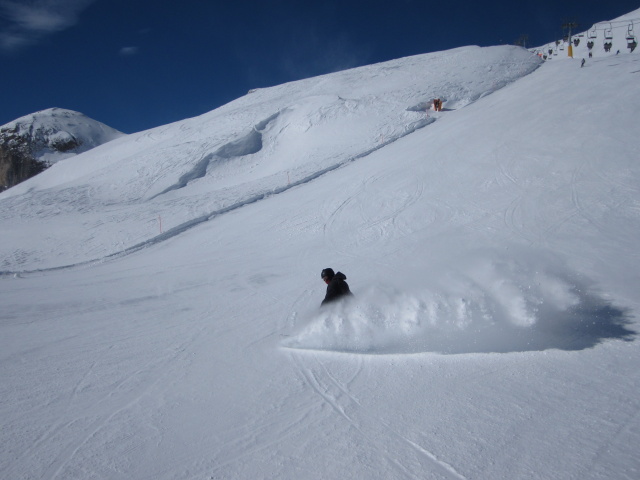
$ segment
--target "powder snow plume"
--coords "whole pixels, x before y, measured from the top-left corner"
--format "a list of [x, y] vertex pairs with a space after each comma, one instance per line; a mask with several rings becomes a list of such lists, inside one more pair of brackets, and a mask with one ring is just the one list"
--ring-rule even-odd
[[375, 354], [434, 352], [446, 354], [543, 350], [553, 348], [568, 350], [580, 349], [595, 345], [603, 338], [617, 336], [624, 323], [624, 313], [609, 306], [606, 301], [590, 291], [589, 286], [551, 254], [514, 250], [507, 259], [501, 252], [487, 250], [472, 253], [452, 267], [451, 262], [438, 273], [437, 268], [425, 277], [412, 279], [413, 287], [406, 288], [382, 284], [372, 285], [354, 299], [332, 305], [313, 315], [301, 332], [283, 342], [283, 346], [290, 348]]

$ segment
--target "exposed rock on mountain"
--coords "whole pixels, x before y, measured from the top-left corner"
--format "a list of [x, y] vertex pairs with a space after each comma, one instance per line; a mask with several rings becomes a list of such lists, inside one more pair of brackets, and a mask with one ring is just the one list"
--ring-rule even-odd
[[56, 108], [52, 108], [22, 117], [0, 127], [0, 191], [13, 186], [41, 172], [56, 162], [86, 151], [124, 135], [123, 133], [94, 120], [78, 112]]

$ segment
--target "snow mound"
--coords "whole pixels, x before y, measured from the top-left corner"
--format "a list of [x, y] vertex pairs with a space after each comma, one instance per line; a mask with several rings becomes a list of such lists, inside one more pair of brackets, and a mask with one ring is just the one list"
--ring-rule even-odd
[[495, 251], [472, 254], [461, 262], [462, 268], [456, 268], [412, 289], [376, 285], [359, 294], [356, 299], [324, 309], [298, 334], [285, 340], [283, 346], [290, 348], [373, 354], [388, 354], [434, 352], [446, 354], [537, 351], [549, 349], [578, 350], [592, 347], [608, 338], [631, 339], [634, 333], [626, 328], [626, 313], [610, 306], [606, 300], [589, 291], [588, 282], [571, 273], [553, 256], [541, 253], [520, 255], [505, 259]]

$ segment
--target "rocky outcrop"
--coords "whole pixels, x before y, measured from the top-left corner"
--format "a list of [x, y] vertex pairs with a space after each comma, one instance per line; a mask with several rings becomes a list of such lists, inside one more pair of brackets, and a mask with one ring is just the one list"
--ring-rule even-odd
[[78, 112], [56, 108], [52, 108], [23, 117], [0, 127], [0, 191], [11, 187], [41, 172], [56, 162], [83, 152], [124, 135], [124, 134], [90, 118]]
[[[49, 166], [44, 162], [38, 161], [28, 152], [28, 148], [13, 149], [9, 146], [4, 145], [0, 145], [0, 192], [27, 179], [45, 170]], [[27, 145], [22, 146], [27, 148]]]

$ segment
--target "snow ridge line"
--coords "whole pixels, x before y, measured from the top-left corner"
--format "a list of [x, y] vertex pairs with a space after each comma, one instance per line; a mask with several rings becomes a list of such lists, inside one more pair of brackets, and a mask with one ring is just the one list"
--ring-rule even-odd
[[367, 156], [422, 128], [436, 121], [435, 117], [429, 117], [408, 125], [404, 132], [361, 153], [354, 155], [291, 183], [255, 195], [228, 206], [185, 222], [149, 239], [98, 259], [93, 259], [71, 264], [41, 269], [14, 271], [0, 271], [0, 277], [17, 276], [51, 272], [101, 264], [107, 261], [119, 259], [151, 246], [156, 245], [179, 235], [203, 223], [214, 219], [219, 216], [266, 199], [272, 196], [283, 193], [291, 189], [311, 182], [329, 173]]
[[191, 170], [180, 177], [177, 183], [148, 199], [152, 200], [171, 191], [183, 188], [187, 186], [189, 182], [204, 177], [211, 162], [216, 159], [221, 160], [226, 160], [256, 153], [262, 149], [263, 145], [263, 138], [262, 133], [270, 123], [280, 115], [279, 111], [254, 126], [248, 134], [229, 142], [219, 147], [216, 151], [205, 156], [200, 160], [196, 164]]

